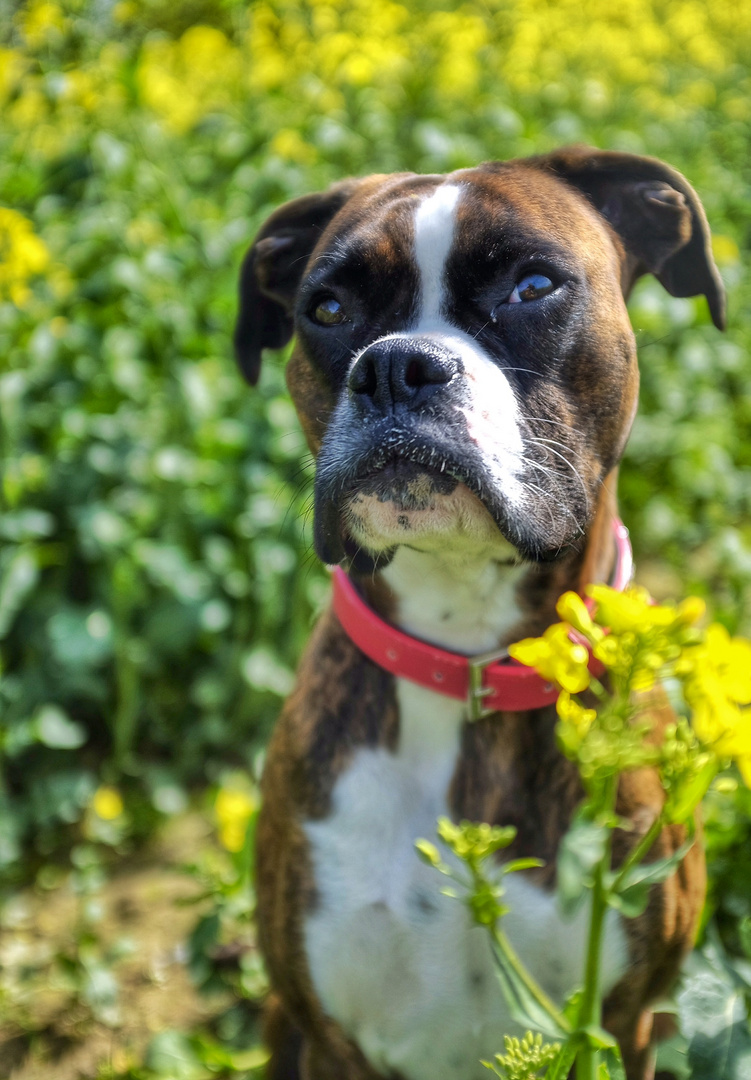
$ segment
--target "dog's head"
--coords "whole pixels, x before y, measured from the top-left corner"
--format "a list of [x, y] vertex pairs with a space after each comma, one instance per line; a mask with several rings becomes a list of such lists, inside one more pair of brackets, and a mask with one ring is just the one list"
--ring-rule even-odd
[[348, 558], [364, 570], [383, 560], [401, 543], [427, 548], [459, 539], [539, 562], [581, 543], [591, 522], [600, 485], [620, 459], [636, 408], [638, 381], [635, 343], [624, 302], [637, 277], [652, 272], [673, 296], [706, 295], [715, 325], [724, 325], [724, 293], [711, 253], [706, 217], [694, 191], [681, 175], [655, 159], [574, 147], [549, 155], [461, 170], [447, 176], [404, 174], [350, 180], [283, 206], [268, 219], [243, 263], [235, 344], [240, 365], [249, 383], [257, 382], [262, 349], [281, 347], [297, 334], [287, 379], [310, 446], [316, 455], [315, 540], [318, 555], [329, 564]]

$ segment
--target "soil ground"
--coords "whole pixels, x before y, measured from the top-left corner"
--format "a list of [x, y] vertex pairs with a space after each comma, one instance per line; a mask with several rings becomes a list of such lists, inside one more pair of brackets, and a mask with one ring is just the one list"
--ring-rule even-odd
[[112, 1015], [102, 1022], [75, 991], [75, 978], [66, 977], [64, 956], [76, 955], [70, 944], [80, 937], [81, 901], [66, 883], [51, 891], [29, 890], [18, 895], [7, 909], [0, 933], [0, 1006], [12, 1001], [12, 1014], [4, 1015], [0, 1007], [0, 1079], [5, 1080], [90, 1080], [108, 1067], [116, 1073], [141, 1060], [152, 1034], [169, 1028], [189, 1031], [215, 1017], [229, 1005], [225, 996], [201, 997], [191, 985], [184, 961], [186, 939], [202, 908], [184, 902], [196, 896], [201, 887], [179, 867], [194, 857], [197, 847], [207, 843], [209, 826], [199, 815], [187, 815], [173, 821], [157, 840], [117, 868], [95, 896], [102, 912], [95, 923], [98, 949], [121, 954], [111, 965], [120, 988]]

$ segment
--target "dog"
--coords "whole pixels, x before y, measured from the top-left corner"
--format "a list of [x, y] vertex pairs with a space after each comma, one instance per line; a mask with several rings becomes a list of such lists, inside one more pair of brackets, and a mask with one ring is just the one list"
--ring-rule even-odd
[[[258, 933], [273, 987], [268, 1017], [272, 1077], [311, 1080], [477, 1080], [513, 1026], [495, 978], [486, 931], [471, 925], [466, 906], [441, 894], [442, 880], [414, 852], [415, 839], [434, 836], [438, 815], [517, 827], [509, 857], [537, 856], [545, 867], [509, 877], [505, 928], [522, 959], [549, 994], [560, 1001], [578, 984], [584, 965], [585, 915], [564, 922], [554, 897], [556, 852], [583, 792], [577, 771], [556, 746], [554, 691], [508, 699], [484, 683], [492, 664], [465, 660], [545, 631], [561, 592], [610, 579], [618, 559], [616, 474], [638, 402], [637, 348], [624, 303], [636, 279], [651, 272], [673, 296], [705, 295], [716, 327], [724, 326], [724, 290], [711, 254], [708, 224], [697, 194], [680, 174], [656, 159], [579, 147], [440, 175], [394, 174], [351, 179], [285, 204], [268, 218], [243, 262], [235, 345], [240, 367], [251, 385], [257, 381], [262, 351], [296, 340], [286, 379], [316, 465], [314, 543], [322, 562], [338, 567], [334, 602], [316, 626], [268, 750], [257, 839]], [[694, 845], [675, 874], [653, 890], [646, 913], [631, 921], [609, 912], [602, 965], [606, 1026], [619, 1039], [629, 1080], [652, 1077], [652, 1003], [669, 988], [694, 935], [706, 885], [700, 845]], [[616, 862], [654, 821], [663, 797], [655, 773], [642, 770], [621, 777], [617, 810], [633, 827], [616, 834]], [[474, 672], [469, 705], [445, 690], [458, 663]], [[673, 852], [684, 839], [684, 829], [670, 826], [652, 849], [655, 857]], [[653, 708], [656, 729], [670, 721], [670, 709], [658, 703]], [[402, 667], [401, 649], [426, 670]], [[439, 654], [448, 664], [429, 672]]]

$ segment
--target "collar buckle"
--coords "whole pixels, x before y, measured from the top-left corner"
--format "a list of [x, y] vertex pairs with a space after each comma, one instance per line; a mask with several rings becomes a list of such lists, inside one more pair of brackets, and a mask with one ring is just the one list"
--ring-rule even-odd
[[490, 664], [508, 658], [508, 652], [505, 648], [488, 652], [468, 658], [468, 680], [467, 705], [469, 722], [473, 722], [491, 715], [496, 710], [486, 707], [483, 703], [484, 698], [492, 694], [493, 689], [484, 685], [484, 672]]

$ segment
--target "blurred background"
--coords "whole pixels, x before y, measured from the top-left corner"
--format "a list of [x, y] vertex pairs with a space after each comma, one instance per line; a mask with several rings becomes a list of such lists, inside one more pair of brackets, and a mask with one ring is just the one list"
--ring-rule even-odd
[[[311, 552], [311, 463], [284, 388], [284, 356], [267, 357], [257, 390], [243, 384], [230, 354], [239, 263], [257, 228], [279, 203], [352, 174], [398, 170], [443, 171], [577, 142], [662, 157], [685, 174], [704, 201], [729, 299], [729, 330], [722, 336], [710, 324], [704, 300], [672, 299], [651, 278], [639, 284], [630, 306], [641, 361], [642, 401], [621, 474], [621, 514], [632, 531], [639, 578], [660, 599], [698, 593], [732, 633], [751, 633], [751, 287], [751, 4], [713, 0], [469, 0], [461, 4], [430, 0], [258, 0], [0, 0], [0, 1078], [194, 1079], [263, 1075], [256, 1006], [265, 986], [252, 927], [252, 836], [263, 747], [312, 622], [329, 594], [327, 578]], [[751, 802], [730, 775], [708, 796], [707, 830], [712, 882], [698, 964], [708, 965], [738, 1026], [724, 1077], [751, 1051], [742, 1021], [751, 948]], [[675, 1076], [688, 1075], [676, 1036]], [[701, 1029], [684, 1013], [684, 1035]]]

